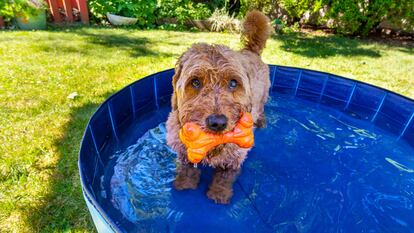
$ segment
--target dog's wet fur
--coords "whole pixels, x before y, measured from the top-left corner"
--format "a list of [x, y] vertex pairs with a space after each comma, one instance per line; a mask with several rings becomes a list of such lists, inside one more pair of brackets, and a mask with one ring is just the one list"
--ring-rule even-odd
[[[174, 183], [176, 190], [195, 189], [198, 185], [201, 171], [188, 161], [185, 146], [181, 143], [178, 133], [182, 126], [187, 122], [194, 122], [201, 126], [206, 132], [217, 133], [224, 133], [233, 129], [243, 112], [251, 112], [256, 128], [265, 126], [264, 105], [267, 100], [270, 83], [268, 66], [262, 61], [260, 55], [271, 32], [269, 19], [259, 11], [252, 11], [247, 14], [243, 24], [242, 41], [244, 48], [239, 51], [233, 51], [229, 47], [222, 45], [198, 43], [189, 48], [179, 59], [176, 66], [173, 82], [172, 110], [167, 121], [167, 144], [178, 153], [177, 166], [177, 173]], [[200, 162], [205, 165], [215, 168], [214, 176], [207, 193], [208, 197], [217, 203], [228, 204], [233, 194], [232, 187], [235, 180], [240, 172], [241, 166], [249, 150], [241, 148], [234, 144], [228, 143], [216, 147]]]

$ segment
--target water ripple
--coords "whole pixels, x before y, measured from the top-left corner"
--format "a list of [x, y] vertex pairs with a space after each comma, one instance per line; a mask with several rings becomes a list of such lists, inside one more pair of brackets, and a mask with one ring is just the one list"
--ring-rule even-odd
[[169, 212], [168, 205], [170, 197], [171, 183], [174, 179], [175, 167], [175, 154], [167, 147], [165, 139], [165, 127], [163, 123], [162, 125], [149, 131], [137, 141], [137, 143], [129, 147], [123, 152], [116, 154], [117, 162], [114, 168], [114, 173], [111, 179], [112, 201], [117, 208], [131, 221], [133, 221], [164, 216], [170, 216], [174, 213]]

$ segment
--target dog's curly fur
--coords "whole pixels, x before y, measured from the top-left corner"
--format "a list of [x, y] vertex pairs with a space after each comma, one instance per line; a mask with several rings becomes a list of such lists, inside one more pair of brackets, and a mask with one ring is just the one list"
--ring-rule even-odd
[[[178, 154], [177, 174], [174, 185], [177, 190], [194, 189], [198, 186], [201, 171], [193, 167], [187, 159], [186, 149], [179, 139], [178, 132], [186, 122], [194, 122], [201, 126], [204, 131], [209, 131], [206, 125], [206, 118], [212, 114], [222, 114], [227, 117], [228, 122], [224, 132], [233, 130], [242, 112], [251, 112], [256, 127], [261, 127], [265, 125], [264, 105], [268, 97], [268, 92], [270, 84], [268, 67], [261, 59], [260, 55], [271, 32], [268, 18], [259, 11], [253, 11], [248, 13], [243, 24], [242, 41], [244, 48], [239, 51], [234, 51], [223, 45], [195, 44], [180, 57], [177, 63], [173, 80], [172, 110], [167, 121], [167, 142]], [[240, 148], [236, 145], [231, 143], [217, 146], [200, 162], [215, 168], [213, 180], [206, 195], [217, 203], [229, 203], [232, 195], [232, 186], [240, 171], [241, 166], [249, 150]], [[191, 81], [196, 78], [201, 81], [201, 88], [195, 88], [191, 85]], [[232, 78], [236, 80], [238, 85], [235, 89], [229, 89], [229, 83]]]

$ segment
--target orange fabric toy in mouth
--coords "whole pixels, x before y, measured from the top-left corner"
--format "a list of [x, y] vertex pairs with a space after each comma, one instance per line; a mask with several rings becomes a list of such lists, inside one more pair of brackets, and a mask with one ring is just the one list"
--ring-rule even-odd
[[180, 131], [179, 134], [180, 139], [187, 148], [187, 155], [189, 161], [195, 164], [199, 163], [207, 154], [211, 149], [218, 145], [228, 143], [233, 143], [237, 145], [242, 148], [250, 148], [254, 145], [253, 124], [253, 120], [251, 114], [247, 112], [243, 114], [232, 131], [223, 134], [219, 134], [207, 133], [203, 131], [200, 126], [194, 123], [189, 122], [185, 124]]

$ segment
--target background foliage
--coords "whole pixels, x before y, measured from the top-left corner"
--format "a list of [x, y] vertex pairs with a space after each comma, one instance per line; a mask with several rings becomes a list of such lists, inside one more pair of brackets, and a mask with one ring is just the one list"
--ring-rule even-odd
[[10, 2], [6, 0], [7, 1], [0, 1], [0, 16], [4, 16], [3, 17], [6, 21], [10, 20], [13, 16], [13, 13], [12, 8]]
[[138, 18], [138, 26], [151, 26], [155, 23], [155, 18], [154, 13], [157, 7], [157, 0], [89, 0], [88, 3], [90, 11], [92, 15], [92, 19], [98, 22], [103, 22], [106, 18], [106, 13], [111, 13], [127, 17], [133, 17]]
[[[392, 28], [414, 33], [414, 0], [408, 0], [215, 0], [211, 1], [205, 0], [89, 0], [88, 3], [92, 21], [99, 23], [105, 23], [107, 12], [129, 17], [138, 17], [138, 27], [151, 28], [158, 24], [172, 23], [176, 24], [173, 29], [181, 28], [190, 20], [210, 19], [216, 25], [235, 25], [227, 23], [234, 19], [242, 19], [249, 10], [256, 9], [260, 10], [266, 14], [274, 21], [279, 22], [283, 25], [293, 26], [297, 28], [302, 25], [310, 25], [318, 27], [328, 27], [341, 34], [356, 35], [365, 35], [377, 29], [380, 24], [386, 24]], [[0, 14], [6, 21], [10, 21], [17, 13], [33, 13], [33, 2], [43, 2], [43, 0], [0, 0]], [[168, 28], [168, 24], [161, 27]], [[227, 31], [234, 31], [231, 27]]]
[[[212, 13], [211, 9], [208, 4], [198, 3], [194, 2], [190, 0], [159, 0], [157, 14], [157, 18], [172, 18], [176, 19], [178, 23], [183, 24], [186, 20], [193, 19], [205, 19], [209, 17]], [[216, 6], [212, 5], [212, 8]]]
[[[379, 25], [384, 24], [396, 29], [414, 33], [414, 0], [408, 0], [215, 0], [211, 1], [205, 0], [89, 0], [88, 3], [92, 21], [99, 23], [105, 23], [107, 12], [129, 17], [138, 18], [138, 27], [151, 28], [158, 24], [172, 23], [183, 26], [190, 20], [210, 19], [216, 25], [235, 25], [227, 23], [234, 19], [242, 19], [249, 10], [256, 9], [260, 10], [266, 14], [272, 19], [285, 25], [298, 27], [305, 24], [320, 27], [328, 27], [341, 34], [356, 35], [365, 35], [379, 28]], [[6, 21], [10, 21], [17, 13], [29, 14], [34, 12], [33, 3], [45, 2], [41, 0], [0, 0], [0, 14]], [[227, 31], [235, 31], [229, 27]], [[168, 28], [165, 24], [162, 28]]]
[[146, 27], [151, 27], [157, 19], [174, 19], [174, 23], [183, 24], [188, 20], [195, 19], [205, 19], [212, 15], [214, 9], [224, 7], [226, 1], [224, 0], [205, 1], [179, 0], [129, 0], [125, 1], [121, 0], [89, 0], [88, 2], [90, 10], [92, 14], [92, 19], [99, 23], [106, 20], [106, 13], [108, 12], [129, 17], [135, 17], [139, 19], [139, 26]]
[[338, 32], [346, 34], [358, 34], [365, 35], [378, 26], [382, 21], [398, 18], [402, 20], [408, 20], [410, 25], [414, 25], [413, 15], [414, 9], [414, 1], [410, 0], [410, 1], [381, 0], [369, 1], [341, 0], [343, 1], [327, 1], [331, 5], [331, 9], [329, 12], [329, 16], [336, 20], [334, 27], [337, 28]]
[[389, 22], [402, 29], [409, 31], [414, 31], [414, 0], [262, 0], [242, 0], [241, 12], [244, 13], [251, 9], [259, 9], [268, 15], [273, 19], [281, 19], [286, 23], [292, 25], [296, 23], [306, 24], [311, 24], [315, 26], [327, 26], [334, 29], [339, 33], [343, 34], [360, 35], [366, 35], [371, 31], [379, 26], [381, 22]]
[[42, 0], [0, 0], [0, 16], [2, 16], [6, 22], [11, 21], [14, 17], [19, 16], [36, 15], [41, 10], [45, 10], [47, 7], [46, 3]]

